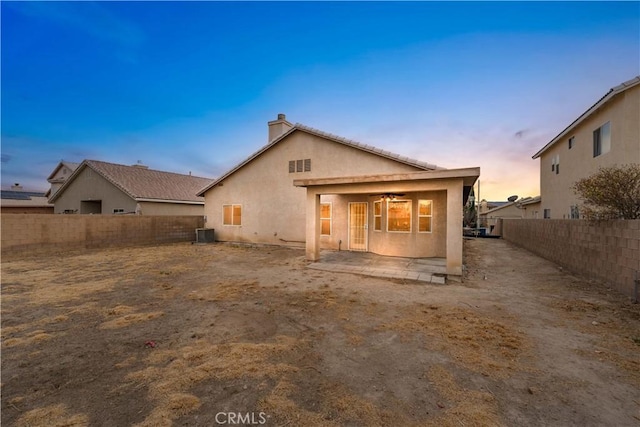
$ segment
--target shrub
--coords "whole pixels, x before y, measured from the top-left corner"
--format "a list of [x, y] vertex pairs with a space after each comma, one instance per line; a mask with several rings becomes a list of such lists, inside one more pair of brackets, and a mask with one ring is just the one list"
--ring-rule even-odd
[[581, 207], [581, 213], [587, 219], [603, 220], [608, 219], [640, 219], [640, 164], [628, 164], [628, 165], [605, 167], [601, 168], [591, 176], [578, 180], [572, 187], [573, 191], [584, 203]]

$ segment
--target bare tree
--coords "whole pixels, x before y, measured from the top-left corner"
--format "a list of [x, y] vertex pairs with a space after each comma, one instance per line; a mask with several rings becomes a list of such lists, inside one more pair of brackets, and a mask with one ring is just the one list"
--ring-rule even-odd
[[640, 164], [628, 164], [628, 165], [604, 167], [589, 177], [578, 180], [572, 187], [573, 191], [584, 203], [581, 207], [582, 215], [588, 219], [640, 219]]

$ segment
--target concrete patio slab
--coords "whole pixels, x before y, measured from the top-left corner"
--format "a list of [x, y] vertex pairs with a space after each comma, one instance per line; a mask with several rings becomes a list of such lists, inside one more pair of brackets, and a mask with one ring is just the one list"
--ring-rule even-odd
[[442, 258], [423, 258], [415, 259], [409, 258], [384, 256], [366, 252], [334, 251], [325, 250], [321, 252], [319, 261], [309, 263], [308, 268], [325, 271], [350, 273], [376, 277], [394, 278], [422, 282], [444, 284], [446, 280], [446, 260]]

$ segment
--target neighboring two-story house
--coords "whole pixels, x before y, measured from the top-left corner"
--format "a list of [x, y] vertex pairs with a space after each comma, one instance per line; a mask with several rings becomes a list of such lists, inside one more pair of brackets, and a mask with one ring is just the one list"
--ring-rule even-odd
[[371, 252], [383, 255], [411, 257], [446, 257], [448, 275], [460, 276], [462, 272], [462, 214], [464, 202], [480, 173], [479, 168], [445, 169], [317, 130], [300, 124], [291, 125], [281, 113], [277, 119], [268, 123], [269, 143], [201, 190], [198, 195], [205, 197], [206, 226], [215, 229], [216, 240], [305, 246], [308, 260], [318, 260], [320, 248]]
[[566, 218], [580, 218], [580, 201], [571, 188], [576, 181], [591, 175], [603, 167], [633, 163], [640, 163], [640, 76], [614, 87], [532, 157], [540, 160], [540, 184], [542, 217], [559, 219]]

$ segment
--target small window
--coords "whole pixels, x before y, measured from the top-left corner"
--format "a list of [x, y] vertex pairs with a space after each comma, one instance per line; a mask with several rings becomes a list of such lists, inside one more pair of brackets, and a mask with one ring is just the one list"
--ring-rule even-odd
[[382, 202], [380, 201], [374, 201], [373, 205], [374, 207], [374, 215], [373, 213], [374, 221], [374, 231], [381, 231], [382, 207]]
[[114, 214], [119, 213], [124, 213], [124, 209], [118, 208], [117, 209], [113, 209], [113, 212]]
[[321, 213], [320, 217], [321, 227], [321, 235], [331, 235], [332, 226], [331, 221], [332, 223], [332, 207], [331, 203], [321, 203]]
[[308, 172], [311, 171], [311, 159], [305, 159], [304, 162], [304, 172]]
[[576, 205], [572, 205], [570, 208], [570, 219], [579, 219], [579, 207]]
[[575, 137], [574, 138], [573, 136], [568, 139], [568, 149], [572, 149], [573, 145], [574, 145], [574, 141]]
[[296, 172], [303, 172], [303, 160], [297, 160], [296, 163]]
[[551, 218], [550, 213], [550, 209], [544, 209], [543, 211], [543, 215], [544, 219], [549, 219]]
[[291, 160], [293, 161], [289, 161], [289, 173], [295, 173], [295, 165], [296, 167], [295, 161]]
[[223, 205], [223, 225], [229, 225], [240, 226], [242, 223], [241, 218], [242, 220], [242, 209], [241, 205], [234, 205], [228, 204], [230, 205]]
[[552, 166], [551, 170], [557, 174], [559, 174], [559, 155], [557, 155], [552, 158]]
[[432, 200], [419, 200], [418, 225], [418, 232], [426, 233], [430, 233], [432, 230]]
[[389, 201], [387, 204], [387, 231], [392, 232], [411, 232], [411, 209], [412, 209], [410, 200], [402, 200], [400, 201]]
[[597, 157], [610, 151], [611, 143], [611, 139], [610, 122], [607, 122], [593, 132], [593, 157]]

